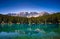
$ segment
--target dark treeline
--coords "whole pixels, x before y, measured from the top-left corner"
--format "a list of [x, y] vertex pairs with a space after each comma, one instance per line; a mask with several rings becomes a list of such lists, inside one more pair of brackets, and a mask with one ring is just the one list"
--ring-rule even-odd
[[10, 23], [8, 22], [15, 23], [19, 23], [23, 24], [28, 23], [33, 23], [37, 24], [46, 23], [51, 23], [55, 24], [58, 23], [56, 24], [60, 23], [60, 12], [56, 13], [53, 14], [47, 15], [36, 17], [30, 17], [32, 18], [23, 17], [13, 16], [1, 15], [0, 13], [0, 22], [1, 24], [3, 20], [4, 23]]

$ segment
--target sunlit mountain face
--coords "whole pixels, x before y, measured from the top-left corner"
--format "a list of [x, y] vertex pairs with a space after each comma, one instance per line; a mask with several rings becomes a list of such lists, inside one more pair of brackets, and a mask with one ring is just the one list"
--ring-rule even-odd
[[36, 17], [45, 15], [49, 15], [49, 13], [47, 12], [39, 12], [41, 13], [35, 12], [29, 12], [31, 13], [27, 12], [21, 12], [19, 13], [9, 13], [6, 15], [10, 16], [14, 16], [25, 17], [29, 18], [32, 17]]

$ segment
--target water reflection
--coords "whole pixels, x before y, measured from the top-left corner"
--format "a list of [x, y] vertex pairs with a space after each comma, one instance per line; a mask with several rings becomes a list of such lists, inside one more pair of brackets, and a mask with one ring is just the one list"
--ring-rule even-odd
[[47, 25], [43, 24], [30, 24], [32, 25], [26, 24], [0, 24], [0, 37], [3, 36], [1, 37], [6, 36], [27, 36], [25, 35], [30, 36], [53, 36], [51, 35], [56, 36], [60, 35], [60, 29], [59, 24], [45, 24]]

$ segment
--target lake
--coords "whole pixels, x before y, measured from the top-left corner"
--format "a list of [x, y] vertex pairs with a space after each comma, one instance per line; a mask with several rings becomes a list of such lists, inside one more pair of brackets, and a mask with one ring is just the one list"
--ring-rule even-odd
[[60, 24], [0, 24], [0, 39], [18, 39], [16, 38], [21, 39], [26, 39], [24, 38], [29, 39], [27, 38], [32, 39], [49, 39], [47, 38], [52, 39], [58, 39], [56, 38], [60, 39]]

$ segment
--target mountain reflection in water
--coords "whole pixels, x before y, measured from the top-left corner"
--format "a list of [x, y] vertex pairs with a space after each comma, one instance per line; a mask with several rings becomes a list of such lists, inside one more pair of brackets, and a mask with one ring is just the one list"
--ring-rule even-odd
[[43, 24], [30, 24], [32, 25], [24, 24], [10, 24], [12, 25], [6, 24], [0, 24], [0, 38], [6, 37], [10, 37], [13, 38], [11, 37], [24, 36], [35, 36], [39, 37], [50, 36], [60, 36], [60, 25], [58, 24], [45, 24], [47, 25]]

